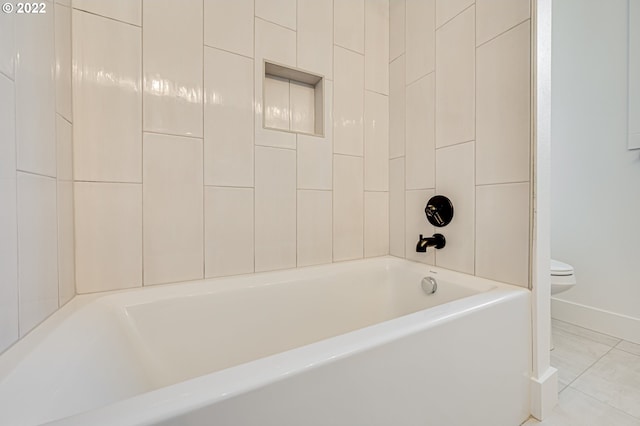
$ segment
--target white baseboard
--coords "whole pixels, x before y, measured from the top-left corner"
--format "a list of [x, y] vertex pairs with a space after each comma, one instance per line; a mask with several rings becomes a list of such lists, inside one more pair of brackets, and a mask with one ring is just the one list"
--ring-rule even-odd
[[531, 377], [531, 415], [541, 421], [550, 415], [553, 409], [556, 405], [558, 401], [558, 389], [557, 368], [549, 367], [545, 373], [539, 378]]
[[556, 319], [564, 321], [586, 328], [606, 334], [635, 343], [640, 344], [640, 318], [636, 318], [588, 306], [552, 297], [551, 300], [551, 316]]

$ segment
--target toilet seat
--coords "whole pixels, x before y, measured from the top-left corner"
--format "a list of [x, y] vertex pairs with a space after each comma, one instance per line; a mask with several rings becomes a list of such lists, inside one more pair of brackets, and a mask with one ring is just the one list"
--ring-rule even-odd
[[574, 274], [574, 270], [572, 266], [563, 262], [558, 261], [554, 259], [551, 259], [550, 272], [551, 276], [569, 276]]

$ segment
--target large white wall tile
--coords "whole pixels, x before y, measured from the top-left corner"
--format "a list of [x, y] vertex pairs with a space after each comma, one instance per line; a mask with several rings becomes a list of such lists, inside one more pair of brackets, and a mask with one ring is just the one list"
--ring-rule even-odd
[[254, 188], [205, 187], [205, 277], [213, 277], [249, 273], [254, 272]]
[[202, 143], [201, 139], [144, 133], [143, 189], [143, 233], [144, 255], [144, 285], [155, 284], [202, 278], [204, 273], [203, 235], [204, 231], [203, 216], [203, 170]]
[[137, 26], [141, 26], [141, 0], [111, 0], [107, 1], [101, 0], [72, 0], [73, 8], [80, 9], [98, 15], [129, 23]]
[[530, 83], [531, 79], [530, 58], [530, 23], [527, 21], [514, 29], [481, 46], [477, 52], [477, 170], [477, 184], [527, 181], [529, 177], [530, 147]]
[[74, 204], [73, 181], [57, 181], [57, 233], [58, 243], [57, 247], [58, 251], [58, 302], [61, 307], [75, 296], [75, 269]]
[[296, 0], [255, 0], [255, 15], [263, 19], [283, 26], [296, 31]]
[[529, 206], [530, 192], [528, 183], [478, 186], [476, 192], [476, 275], [526, 287], [528, 283], [529, 269]]
[[405, 157], [401, 157], [390, 160], [390, 180], [389, 203], [389, 246], [390, 254], [396, 256], [401, 257], [405, 257]]
[[143, 116], [144, 130], [179, 135], [202, 137], [203, 133], [202, 95], [203, 91], [203, 4], [202, 0], [143, 0], [143, 70], [144, 107]]
[[205, 184], [210, 185], [235, 186], [253, 186], [254, 131], [253, 126], [253, 61], [244, 57], [216, 49], [205, 47], [205, 75], [204, 144], [205, 166], [204, 170]]
[[475, 139], [475, 8], [471, 7], [437, 30], [436, 37], [436, 146], [440, 147]]
[[55, 177], [56, 173], [55, 108], [55, 72], [54, 13], [32, 15], [22, 14], [15, 17], [15, 32], [16, 54], [19, 59], [16, 63], [15, 76], [17, 164], [19, 170]]
[[74, 10], [72, 18], [73, 32], [73, 56], [76, 69], [73, 75], [74, 156], [75, 179], [87, 181], [141, 182], [142, 116], [141, 89], [141, 32], [140, 28], [90, 14]]
[[270, 148], [268, 147], [256, 147], [256, 154], [255, 221], [255, 271], [262, 271], [291, 268], [296, 266], [296, 154], [294, 150]]
[[365, 91], [365, 131], [364, 154], [364, 189], [368, 191], [388, 191], [389, 185], [389, 128], [388, 124], [389, 120], [389, 101], [388, 96], [373, 92]]
[[332, 263], [332, 191], [298, 190], [297, 209], [297, 267], [328, 263]]
[[290, 107], [290, 127], [291, 131], [313, 134], [315, 130], [315, 106], [316, 102], [315, 95], [315, 90], [313, 86], [291, 80], [289, 85]]
[[364, 257], [370, 257], [381, 256], [389, 254], [389, 192], [364, 192]]
[[364, 54], [365, 36], [365, 0], [349, 0], [347, 1], [334, 1], [334, 43], [345, 48]]
[[16, 149], [15, 126], [15, 84], [4, 75], [0, 75], [0, 178], [10, 178], [15, 179], [16, 167]]
[[297, 63], [300, 68], [322, 75], [328, 79], [332, 79], [333, 71], [333, 0], [298, 0], [297, 55]]
[[396, 158], [405, 154], [405, 129], [406, 125], [405, 120], [405, 95], [406, 91], [405, 80], [405, 54], [395, 60], [389, 65], [390, 71], [389, 118], [389, 158]]
[[333, 260], [337, 261], [363, 258], [364, 227], [363, 159], [359, 157], [340, 155], [334, 155], [334, 165], [333, 192], [334, 196], [333, 213]]
[[72, 108], [71, 97], [72, 96], [71, 81], [71, 8], [64, 6], [55, 3], [55, 69], [56, 91], [56, 111], [69, 121], [72, 121]]
[[19, 317], [18, 308], [18, 262], [16, 192], [15, 169], [13, 178], [0, 177], [0, 223], [0, 353], [19, 338], [18, 321]]
[[436, 27], [440, 27], [468, 7], [473, 5], [475, 0], [436, 0]]
[[19, 299], [19, 313], [20, 337], [24, 335], [58, 308], [58, 287], [56, 197], [56, 180], [52, 178], [19, 172], [17, 178], [18, 255]]
[[59, 113], [56, 117], [56, 133], [57, 155], [57, 176], [58, 180], [70, 181], [73, 180], [73, 155], [72, 132], [72, 125], [64, 118]]
[[406, 44], [406, 81], [408, 84], [429, 73], [435, 69], [435, 0], [406, 0], [406, 36], [405, 40]]
[[136, 184], [76, 182], [74, 186], [76, 237], [76, 286], [78, 294], [142, 286], [143, 265], [142, 252], [142, 185]]
[[431, 73], [407, 87], [406, 96], [406, 189], [426, 189], [435, 187], [435, 112], [434, 107], [435, 91], [435, 75]]
[[389, 0], [367, 0], [365, 3], [365, 89], [371, 90], [380, 93], [385, 94], [389, 94]]
[[307, 189], [332, 190], [333, 144], [332, 108], [333, 106], [333, 86], [332, 82], [328, 80], [324, 80], [325, 87], [324, 120], [324, 137], [317, 136], [297, 135], [297, 185], [298, 189]]
[[264, 128], [264, 114], [265, 105], [263, 105], [264, 65], [265, 60], [293, 67], [296, 67], [296, 32], [266, 21], [256, 18], [255, 23], [256, 36], [255, 41], [255, 59], [254, 63], [255, 89], [255, 143], [259, 145], [294, 149], [296, 145], [296, 139], [295, 134]]
[[436, 265], [470, 274], [474, 273], [475, 204], [474, 141], [436, 150], [436, 193], [446, 196], [451, 200], [454, 206], [454, 218], [450, 224], [438, 231], [446, 237], [446, 246], [436, 251]]
[[390, 5], [390, 21], [389, 46], [390, 60], [392, 61], [405, 52], [405, 16], [406, 0], [389, 0]]
[[15, 36], [14, 25], [15, 19], [13, 14], [0, 13], [0, 72], [11, 79], [14, 79], [15, 54]]
[[435, 195], [435, 190], [407, 190], [405, 194], [405, 251], [407, 259], [429, 264], [434, 266], [435, 262], [435, 249], [432, 247], [428, 248], [426, 253], [424, 252], [420, 253], [416, 252], [416, 247], [421, 233], [425, 237], [430, 237], [436, 232], [435, 228], [429, 223], [424, 212], [425, 207], [429, 199]]
[[332, 190], [332, 147], [330, 142], [323, 138], [303, 135], [298, 135], [297, 162], [297, 185], [298, 189], [307, 189], [328, 190]]
[[254, 0], [204, 0], [204, 41], [205, 45], [215, 47], [253, 58], [254, 50]]
[[479, 45], [487, 41], [514, 26], [522, 22], [530, 17], [530, 0], [476, 0], [477, 10], [476, 14], [477, 36], [476, 42]]
[[334, 152], [339, 154], [358, 155], [363, 155], [364, 75], [364, 56], [336, 46], [334, 52], [335, 63], [334, 99]]

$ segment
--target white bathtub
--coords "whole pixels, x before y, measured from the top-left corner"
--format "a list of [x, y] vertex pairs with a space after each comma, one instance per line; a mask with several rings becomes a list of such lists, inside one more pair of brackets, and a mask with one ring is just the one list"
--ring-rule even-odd
[[[530, 336], [530, 296], [527, 290], [395, 258], [388, 257], [330, 265], [77, 297], [0, 357], [0, 425], [29, 425], [50, 422], [56, 425], [173, 425], [374, 426], [434, 425], [517, 426], [529, 416]], [[420, 280], [429, 274], [438, 280], [438, 291], [430, 296], [421, 290]]]

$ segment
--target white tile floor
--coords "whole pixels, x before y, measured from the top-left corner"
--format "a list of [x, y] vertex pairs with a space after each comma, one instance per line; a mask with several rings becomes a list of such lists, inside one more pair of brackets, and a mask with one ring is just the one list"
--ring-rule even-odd
[[552, 320], [552, 331], [555, 349], [551, 353], [551, 364], [558, 369], [559, 403], [550, 416], [542, 422], [530, 418], [523, 426], [538, 425], [563, 426], [640, 426], [640, 345], [628, 342], [560, 321]]

